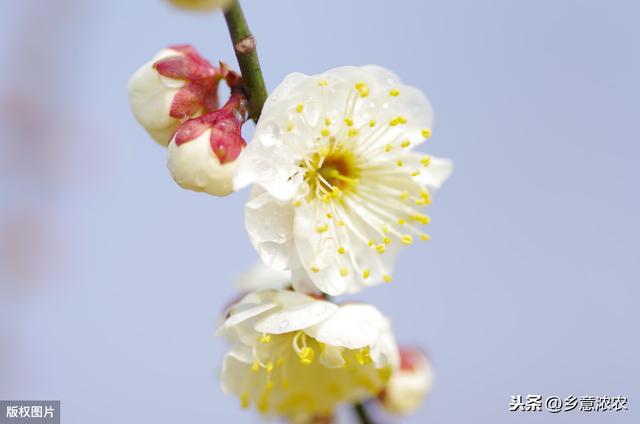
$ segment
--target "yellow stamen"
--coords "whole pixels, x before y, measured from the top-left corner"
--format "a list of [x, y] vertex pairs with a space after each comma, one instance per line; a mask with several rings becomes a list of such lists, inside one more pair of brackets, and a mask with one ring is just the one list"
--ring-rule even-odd
[[297, 353], [301, 363], [304, 365], [310, 365], [313, 361], [315, 353], [313, 349], [309, 347], [304, 347]]
[[410, 218], [424, 225], [426, 225], [430, 223], [430, 218], [428, 215], [420, 214], [415, 214]]
[[304, 109], [304, 105], [302, 103], [298, 103], [300, 104], [297, 104], [296, 108], [296, 112], [301, 113], [302, 113]]
[[383, 280], [384, 282], [389, 283], [393, 281], [393, 280], [392, 276], [388, 275], [383, 275]]
[[431, 130], [426, 128], [424, 129], [423, 129], [421, 133], [422, 135], [425, 139], [430, 137], [431, 135]]
[[367, 268], [363, 270], [362, 277], [365, 279], [369, 278], [371, 272], [369, 268]]
[[366, 347], [358, 350], [355, 354], [356, 361], [361, 365], [365, 365], [371, 363], [372, 361], [370, 357], [369, 351], [369, 347], [368, 346]]
[[343, 277], [347, 277], [349, 275], [349, 271], [348, 269], [343, 267], [343, 268], [340, 269], [340, 275]]
[[260, 341], [262, 343], [267, 343], [271, 341], [271, 335], [265, 333], [261, 336]]
[[240, 397], [241, 402], [241, 406], [244, 410], [245, 409], [249, 408], [250, 404], [248, 391], [247, 393], [246, 391], [242, 393]]
[[361, 97], [367, 97], [369, 94], [369, 89], [365, 82], [359, 82], [355, 84], [355, 89], [358, 90], [359, 93]]
[[402, 243], [409, 245], [412, 244], [413, 240], [413, 238], [409, 235], [403, 235], [401, 238]]
[[396, 97], [400, 95], [400, 91], [397, 89], [392, 89], [389, 91], [389, 95], [393, 97]]

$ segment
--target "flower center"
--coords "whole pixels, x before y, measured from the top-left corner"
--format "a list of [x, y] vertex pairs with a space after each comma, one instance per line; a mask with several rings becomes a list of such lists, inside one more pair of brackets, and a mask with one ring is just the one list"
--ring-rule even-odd
[[309, 185], [310, 190], [309, 195], [309, 200], [316, 198], [327, 199], [329, 196], [341, 194], [353, 189], [357, 184], [360, 171], [357, 165], [355, 156], [352, 152], [339, 147], [335, 148], [333, 147], [313, 154], [310, 159], [302, 162], [301, 166], [306, 169], [305, 176], [305, 180]]

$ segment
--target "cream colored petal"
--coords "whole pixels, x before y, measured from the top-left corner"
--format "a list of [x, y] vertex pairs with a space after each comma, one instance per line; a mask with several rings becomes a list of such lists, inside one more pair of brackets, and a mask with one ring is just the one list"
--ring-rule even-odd
[[204, 192], [217, 196], [225, 196], [233, 192], [232, 180], [236, 167], [236, 161], [222, 164], [211, 148], [210, 141], [211, 130], [207, 130], [193, 140], [184, 143], [178, 146], [173, 139], [167, 148], [167, 166], [174, 180], [183, 188], [199, 192]]
[[254, 187], [250, 199], [245, 208], [245, 223], [252, 244], [265, 264], [274, 269], [284, 270], [289, 267], [293, 248], [293, 219], [294, 207], [290, 201], [280, 201], [259, 187]]
[[354, 277], [353, 271], [344, 276], [339, 273], [342, 267], [351, 268], [346, 259], [338, 257], [338, 244], [335, 236], [327, 232], [321, 233], [315, 230], [320, 223], [316, 218], [319, 214], [310, 204], [305, 203], [295, 208], [294, 229], [294, 240], [300, 262], [307, 273], [309, 278], [318, 289], [330, 295], [338, 295], [345, 294], [348, 290], [349, 284]]
[[354, 303], [341, 306], [333, 315], [326, 320], [316, 325], [305, 330], [306, 333], [323, 343], [353, 349], [363, 348], [374, 343], [386, 325], [386, 319], [375, 307], [365, 304]]
[[345, 364], [345, 360], [343, 354], [344, 348], [337, 346], [328, 345], [324, 345], [320, 356], [320, 360], [322, 364], [328, 368], [342, 368]]
[[236, 190], [252, 184], [257, 184], [279, 200], [290, 200], [297, 192], [304, 176], [300, 172], [297, 164], [298, 158], [293, 149], [279, 141], [279, 128], [273, 125], [259, 124], [253, 140], [249, 143], [237, 160], [238, 165], [234, 177], [233, 184]]
[[308, 297], [304, 303], [291, 305], [284, 304], [281, 309], [265, 316], [257, 321], [255, 326], [255, 330], [262, 333], [281, 334], [300, 330], [316, 324], [324, 320], [333, 314], [338, 308], [335, 304], [325, 301], [319, 300]]
[[128, 83], [128, 92], [131, 108], [135, 118], [160, 145], [167, 146], [181, 122], [170, 116], [170, 112], [173, 99], [177, 92], [185, 85], [185, 81], [177, 80], [161, 76], [153, 67], [156, 61], [169, 57], [182, 54], [170, 49], [162, 49], [155, 57], [140, 68], [133, 74]]
[[253, 318], [278, 306], [276, 303], [271, 302], [269, 303], [264, 303], [255, 305], [253, 304], [240, 304], [235, 307], [232, 314], [222, 325], [221, 330], [226, 330], [243, 322]]
[[[292, 73], [287, 75], [279, 85], [271, 92], [266, 101], [261, 112], [261, 121], [264, 119], [269, 120], [275, 116], [279, 116], [282, 112], [282, 104], [288, 102], [289, 96], [292, 90], [296, 89], [297, 85], [308, 77], [307, 75], [300, 73]], [[258, 131], [259, 128], [255, 129]]]
[[[453, 171], [453, 162], [448, 159], [430, 156], [431, 155], [420, 154], [416, 152], [412, 152], [403, 159], [407, 162], [407, 165], [419, 171], [419, 175], [415, 176], [413, 179], [421, 185], [433, 190], [439, 189], [445, 181], [449, 178]], [[422, 162], [425, 157], [429, 157], [429, 162], [426, 167]]]
[[395, 369], [399, 367], [400, 360], [398, 347], [392, 331], [389, 325], [387, 328], [382, 331], [378, 339], [371, 345], [370, 352], [370, 356], [373, 362], [378, 368], [386, 366], [390, 366]]
[[232, 352], [224, 356], [222, 372], [221, 385], [225, 394], [233, 394], [239, 397], [242, 395], [242, 391], [244, 390], [243, 383], [247, 374], [251, 372], [251, 368], [250, 364], [244, 362], [235, 354]]
[[267, 266], [261, 261], [256, 263], [246, 271], [238, 275], [235, 281], [235, 287], [242, 291], [248, 291], [272, 288], [275, 289], [284, 289], [290, 284], [292, 279], [291, 275], [291, 271], [286, 271], [274, 269]]

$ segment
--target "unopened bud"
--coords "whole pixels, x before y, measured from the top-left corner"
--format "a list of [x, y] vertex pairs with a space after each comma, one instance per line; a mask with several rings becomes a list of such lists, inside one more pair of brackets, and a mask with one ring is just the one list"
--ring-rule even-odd
[[383, 408], [392, 413], [397, 414], [406, 415], [414, 412], [419, 408], [432, 385], [433, 377], [431, 365], [428, 359], [420, 350], [408, 348], [400, 347], [400, 367], [394, 371], [386, 387], [380, 395], [380, 400]]
[[215, 110], [219, 107], [217, 93], [218, 84], [222, 76], [221, 72], [200, 56], [193, 47], [184, 45], [170, 47], [161, 51], [150, 61], [137, 70], [129, 80], [128, 90], [131, 107], [136, 119], [159, 144], [166, 146], [182, 122], [186, 120]]
[[241, 135], [241, 127], [246, 119], [246, 99], [241, 93], [234, 93], [227, 104], [221, 109], [187, 121], [179, 128], [168, 147], [168, 167], [173, 178], [183, 188], [219, 196], [226, 196], [233, 191], [232, 179], [235, 169], [237, 158], [246, 144]]

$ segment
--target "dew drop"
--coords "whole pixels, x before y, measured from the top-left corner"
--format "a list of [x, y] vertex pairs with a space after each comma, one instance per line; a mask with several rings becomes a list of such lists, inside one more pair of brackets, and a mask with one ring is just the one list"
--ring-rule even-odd
[[278, 221], [276, 225], [276, 232], [278, 236], [279, 237], [283, 239], [288, 237], [288, 227], [283, 223], [279, 221]]
[[283, 329], [287, 328], [289, 325], [289, 321], [287, 320], [282, 320], [280, 323], [280, 328]]

